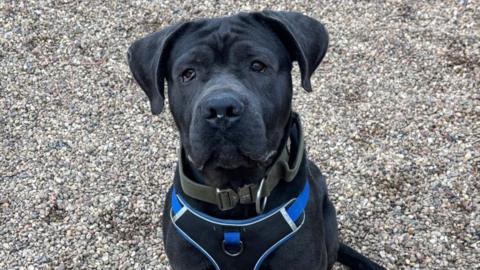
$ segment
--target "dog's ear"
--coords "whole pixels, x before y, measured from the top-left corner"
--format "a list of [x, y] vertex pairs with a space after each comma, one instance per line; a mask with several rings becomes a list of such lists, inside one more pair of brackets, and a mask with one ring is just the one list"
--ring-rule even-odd
[[130, 69], [136, 81], [147, 95], [150, 101], [151, 111], [154, 115], [160, 114], [164, 106], [164, 81], [167, 70], [167, 63], [169, 51], [175, 41], [188, 23], [182, 23], [168, 27], [160, 31], [148, 35], [143, 38], [136, 41], [129, 47], [127, 55]]
[[267, 24], [279, 37], [289, 51], [293, 61], [298, 61], [301, 73], [302, 87], [308, 92], [312, 91], [310, 77], [323, 59], [327, 51], [329, 38], [326, 29], [321, 23], [314, 19], [297, 12], [279, 12], [266, 10], [255, 14], [261, 17]]

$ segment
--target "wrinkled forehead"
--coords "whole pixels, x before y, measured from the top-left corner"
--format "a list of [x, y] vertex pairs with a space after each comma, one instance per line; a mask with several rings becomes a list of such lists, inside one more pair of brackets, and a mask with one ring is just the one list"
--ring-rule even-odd
[[236, 16], [191, 22], [185, 30], [175, 42], [175, 44], [171, 49], [170, 60], [177, 59], [184, 54], [195, 50], [195, 48], [206, 47], [212, 51], [223, 55], [227, 55], [229, 50], [242, 43], [242, 49], [249, 50], [258, 50], [269, 51], [274, 54], [279, 56], [284, 55], [288, 57], [286, 49], [275, 33], [266, 25], [247, 14], [241, 14]]

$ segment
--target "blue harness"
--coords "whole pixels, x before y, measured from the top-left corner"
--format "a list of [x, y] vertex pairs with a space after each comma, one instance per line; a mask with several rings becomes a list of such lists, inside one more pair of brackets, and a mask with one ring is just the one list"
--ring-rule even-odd
[[216, 218], [200, 212], [194, 209], [184, 201], [174, 188], [172, 192], [170, 217], [179, 234], [197, 249], [205, 255], [216, 269], [259, 269], [266, 257], [270, 255], [273, 251], [290, 238], [302, 227], [305, 219], [304, 211], [309, 198], [310, 188], [307, 180], [303, 190], [298, 197], [267, 213], [251, 218], [243, 220], [229, 220]]

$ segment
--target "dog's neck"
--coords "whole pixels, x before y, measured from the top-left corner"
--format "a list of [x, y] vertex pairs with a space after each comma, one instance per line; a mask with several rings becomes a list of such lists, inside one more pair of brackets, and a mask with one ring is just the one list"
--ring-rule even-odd
[[[184, 193], [180, 185], [179, 172], [177, 171], [174, 185], [177, 191], [191, 206], [199, 211], [218, 218], [231, 219], [243, 219], [252, 217], [257, 215], [255, 208], [255, 204], [238, 204], [235, 208], [226, 211], [222, 211], [215, 205], [197, 200], [190, 197]], [[268, 211], [279, 206], [284, 203], [297, 196], [302, 190], [306, 180], [306, 155], [303, 154], [299, 171], [292, 181], [288, 183], [284, 181], [280, 181], [268, 198], [267, 204], [265, 210]], [[233, 187], [240, 187], [246, 184], [252, 183], [257, 184], [264, 178], [267, 170], [272, 164], [266, 167], [247, 168], [243, 168], [236, 170], [230, 170], [227, 172], [218, 171], [218, 177], [222, 177], [229, 180]], [[291, 153], [299, 150], [294, 148], [298, 146], [298, 134], [300, 134], [289, 121], [284, 137], [281, 141], [278, 152], [280, 153], [287, 143], [290, 137]], [[184, 173], [188, 175], [198, 183], [205, 184], [204, 177], [192, 164], [183, 158], [183, 167]], [[244, 181], [248, 178], [248, 182]]]

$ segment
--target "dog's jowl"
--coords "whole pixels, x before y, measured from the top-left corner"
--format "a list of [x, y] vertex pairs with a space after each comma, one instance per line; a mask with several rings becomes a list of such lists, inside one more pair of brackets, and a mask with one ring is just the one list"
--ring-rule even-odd
[[180, 135], [177, 170], [165, 204], [163, 226], [165, 249], [173, 269], [331, 269], [336, 260], [354, 269], [381, 269], [383, 268], [342, 243], [338, 239], [335, 209], [329, 199], [325, 180], [317, 166], [310, 161], [306, 152], [300, 116], [291, 111], [292, 90], [291, 71], [293, 62], [298, 62], [301, 74], [301, 85], [307, 91], [311, 91], [310, 77], [325, 56], [328, 45], [328, 37], [325, 27], [316, 20], [298, 13], [265, 11], [253, 13], [242, 13], [235, 16], [179, 23], [147, 36], [133, 43], [128, 51], [128, 61], [134, 77], [149, 99], [152, 113], [159, 114], [163, 109], [165, 96], [164, 91], [165, 79], [168, 85], [169, 106]]

